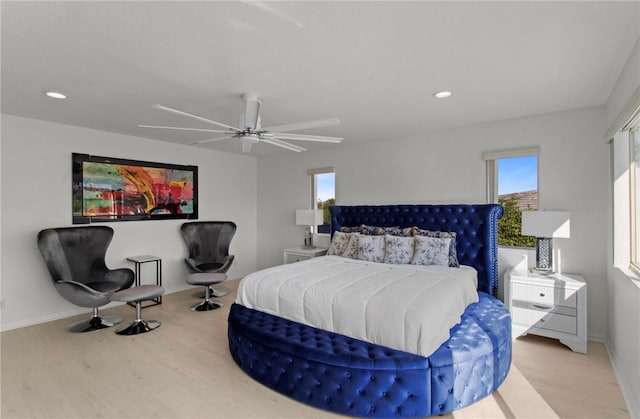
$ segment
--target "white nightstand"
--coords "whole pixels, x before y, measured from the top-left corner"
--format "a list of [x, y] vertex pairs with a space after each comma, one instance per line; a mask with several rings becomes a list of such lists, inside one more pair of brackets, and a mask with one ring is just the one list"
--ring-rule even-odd
[[528, 275], [514, 274], [509, 269], [505, 274], [505, 299], [512, 317], [512, 335], [514, 339], [528, 333], [558, 339], [575, 352], [587, 353], [587, 287], [585, 281], [580, 275], [570, 274], [553, 274], [545, 275], [530, 271]]
[[284, 264], [292, 263], [317, 257], [325, 255], [328, 249], [322, 248], [317, 247], [312, 249], [306, 249], [302, 247], [296, 247], [294, 248], [289, 248], [284, 250]]

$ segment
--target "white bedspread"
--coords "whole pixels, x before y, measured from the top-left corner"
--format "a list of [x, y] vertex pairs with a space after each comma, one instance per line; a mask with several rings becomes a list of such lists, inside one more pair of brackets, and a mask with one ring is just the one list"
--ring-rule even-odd
[[467, 305], [478, 301], [477, 288], [477, 272], [471, 267], [452, 268], [439, 266], [394, 265], [361, 261], [335, 256], [325, 256], [300, 262], [273, 267], [247, 275], [240, 282], [236, 302], [246, 307], [326, 330], [400, 350], [428, 357], [443, 343], [449, 339], [449, 329], [459, 322]]

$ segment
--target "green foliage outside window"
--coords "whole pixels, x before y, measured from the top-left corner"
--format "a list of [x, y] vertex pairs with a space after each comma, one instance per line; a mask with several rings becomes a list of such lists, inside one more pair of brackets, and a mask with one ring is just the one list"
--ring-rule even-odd
[[504, 213], [498, 224], [498, 245], [503, 246], [526, 247], [535, 247], [535, 237], [521, 235], [521, 223], [522, 217], [520, 208], [519, 208], [517, 199], [513, 198], [506, 199], [502, 198], [499, 198], [499, 203], [504, 207]]
[[329, 225], [331, 222], [331, 218], [329, 210], [329, 206], [334, 205], [335, 205], [335, 198], [331, 198], [325, 201], [318, 201], [317, 204], [317, 208], [319, 209], [323, 209], [323, 220], [324, 224]]

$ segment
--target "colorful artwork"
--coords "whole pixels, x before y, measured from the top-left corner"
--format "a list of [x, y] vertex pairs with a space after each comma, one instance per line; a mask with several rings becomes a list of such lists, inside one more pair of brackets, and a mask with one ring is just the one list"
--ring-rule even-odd
[[73, 153], [73, 164], [74, 183], [73, 190], [73, 209], [74, 223], [85, 223], [93, 221], [135, 220], [170, 218], [197, 218], [197, 166], [180, 166], [83, 155]]

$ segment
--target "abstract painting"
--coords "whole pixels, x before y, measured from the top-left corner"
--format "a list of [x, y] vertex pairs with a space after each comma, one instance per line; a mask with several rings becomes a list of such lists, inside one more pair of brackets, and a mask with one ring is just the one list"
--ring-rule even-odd
[[73, 224], [84, 224], [96, 221], [116, 221], [170, 219], [197, 219], [197, 166], [187, 166], [103, 157], [72, 153], [73, 188], [72, 188]]

